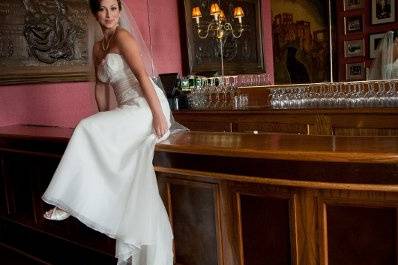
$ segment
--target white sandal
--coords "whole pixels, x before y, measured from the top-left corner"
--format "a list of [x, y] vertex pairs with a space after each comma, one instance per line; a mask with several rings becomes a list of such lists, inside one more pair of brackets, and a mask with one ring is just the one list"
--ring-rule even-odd
[[56, 207], [54, 207], [54, 208], [46, 212], [43, 216], [45, 219], [50, 220], [57, 221], [61, 221], [67, 219], [70, 215], [70, 214]]

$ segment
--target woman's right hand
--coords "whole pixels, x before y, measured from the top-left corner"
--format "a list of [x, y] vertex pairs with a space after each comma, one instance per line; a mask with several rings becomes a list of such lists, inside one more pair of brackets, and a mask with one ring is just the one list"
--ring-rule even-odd
[[168, 130], [167, 122], [165, 117], [163, 113], [153, 114], [153, 127], [156, 135], [160, 138], [164, 135], [165, 135]]

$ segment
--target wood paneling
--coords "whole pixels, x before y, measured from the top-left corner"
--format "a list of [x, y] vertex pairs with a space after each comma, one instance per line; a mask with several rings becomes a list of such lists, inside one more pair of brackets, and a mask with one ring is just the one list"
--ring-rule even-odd
[[352, 265], [364, 264], [368, 265], [391, 264], [397, 264], [397, 212], [396, 207], [381, 207], [375, 208], [367, 207], [336, 205], [326, 205], [327, 217], [327, 224], [328, 262], [329, 265], [341, 265], [339, 264]]
[[[187, 132], [173, 135], [168, 141], [157, 145], [154, 160], [161, 195], [171, 220], [175, 238], [175, 263], [183, 265], [227, 265], [288, 264], [297, 265], [358, 264], [397, 264], [398, 247], [397, 242], [398, 170], [398, 137], [358, 137], [275, 134], [204, 133]], [[39, 198], [46, 187], [67, 143], [67, 138], [57, 138], [55, 134], [48, 133], [46, 137], [22, 134], [22, 128], [10, 127], [7, 130], [21, 133], [14, 137], [0, 127], [0, 189], [5, 190], [0, 219], [0, 243], [47, 263], [64, 265], [77, 264], [115, 264], [114, 251], [114, 241], [86, 227], [73, 218], [60, 222], [49, 222], [40, 217], [47, 208]], [[335, 122], [332, 118], [323, 120], [324, 124]], [[348, 123], [341, 119], [338, 128]]]
[[333, 128], [334, 135], [353, 136], [367, 136], [371, 135], [384, 136], [397, 136], [398, 134], [398, 129], [396, 128]]
[[5, 166], [4, 155], [0, 153], [0, 213], [1, 215], [5, 215], [8, 214], [8, 207], [7, 198], [8, 196], [6, 186], [6, 180], [4, 176], [5, 174]]
[[218, 264], [218, 247], [217, 228], [218, 222], [216, 213], [218, 210], [216, 199], [217, 194], [214, 188], [210, 185], [199, 185], [192, 182], [177, 182], [172, 181], [170, 187], [173, 227], [175, 242], [175, 259], [177, 264], [196, 265], [206, 264], [213, 265]]
[[200, 121], [186, 121], [182, 124], [191, 130], [198, 131], [221, 132], [231, 132], [232, 130], [232, 123], [230, 122]]
[[392, 108], [388, 109], [313, 109], [279, 110], [266, 109], [260, 110], [232, 111], [183, 111], [175, 112], [174, 115], [177, 121], [194, 131], [227, 131], [224, 124], [231, 124], [232, 132], [249, 132], [268, 133], [275, 132], [295, 134], [324, 135], [363, 136], [398, 136], [398, 113], [396, 109]]
[[235, 131], [240, 132], [249, 133], [253, 133], [253, 132], [257, 133], [272, 132], [279, 132], [297, 134], [308, 134], [308, 130], [309, 125], [307, 124], [296, 124], [292, 123], [274, 122], [240, 122], [236, 124]]
[[290, 208], [288, 199], [277, 198], [262, 196], [256, 196], [243, 194], [239, 194], [239, 202], [241, 229], [242, 247], [244, 264], [249, 265], [264, 265], [291, 264], [292, 253], [291, 251], [289, 214]]
[[24, 253], [18, 250], [2, 244], [0, 242], [0, 250], [1, 264], [4, 265], [50, 265], [50, 264], [39, 259], [35, 257], [27, 255]]
[[[3, 227], [1, 238], [2, 243], [17, 249], [26, 254], [47, 262], [51, 264], [69, 265], [72, 264], [80, 265], [95, 264], [107, 265], [116, 263], [115, 258], [111, 255], [101, 253], [94, 249], [91, 249], [84, 245], [77, 244], [72, 241], [66, 240], [59, 236], [43, 231], [42, 232], [28, 227], [24, 224], [18, 223], [13, 218], [5, 219], [1, 218], [0, 220]], [[64, 229], [65, 225], [58, 224], [59, 227]]]

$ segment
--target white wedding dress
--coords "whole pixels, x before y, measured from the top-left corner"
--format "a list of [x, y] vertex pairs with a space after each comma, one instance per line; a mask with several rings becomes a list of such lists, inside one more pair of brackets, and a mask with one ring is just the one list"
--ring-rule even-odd
[[[118, 105], [116, 109], [105, 112], [100, 112], [81, 121], [76, 128], [50, 184], [42, 198], [46, 202], [55, 206], [69, 213], [88, 226], [111, 237], [116, 239], [116, 255], [119, 264], [150, 265], [173, 265], [173, 236], [168, 216], [159, 193], [155, 174], [152, 163], [155, 145], [158, 139], [153, 132], [151, 111], [138, 82], [121, 55], [114, 53], [109, 53], [98, 67], [97, 77], [103, 82], [111, 84], [114, 90]], [[162, 108], [166, 117], [170, 117], [170, 111], [168, 103], [162, 90], [152, 82], [161, 103]]]
[[392, 63], [387, 65], [386, 66], [384, 70], [387, 74], [385, 75], [390, 76], [391, 76], [391, 79], [398, 79], [398, 59], [396, 60]]

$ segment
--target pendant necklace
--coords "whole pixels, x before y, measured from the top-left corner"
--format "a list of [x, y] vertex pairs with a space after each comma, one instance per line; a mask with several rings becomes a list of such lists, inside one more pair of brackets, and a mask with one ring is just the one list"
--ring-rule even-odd
[[114, 35], [115, 35], [116, 29], [115, 29], [112, 34], [109, 38], [107, 42], [105, 36], [104, 37], [102, 43], [101, 41], [102, 47], [102, 48], [104, 52], [108, 50], [110, 43]]

